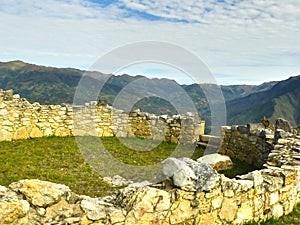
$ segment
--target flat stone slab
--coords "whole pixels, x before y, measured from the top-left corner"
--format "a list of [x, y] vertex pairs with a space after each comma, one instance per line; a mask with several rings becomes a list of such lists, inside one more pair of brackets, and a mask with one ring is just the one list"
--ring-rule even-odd
[[206, 163], [210, 165], [211, 167], [217, 171], [227, 170], [232, 168], [233, 164], [229, 156], [223, 155], [216, 153], [214, 154], [212, 154], [206, 155], [197, 159], [197, 162], [202, 163]]

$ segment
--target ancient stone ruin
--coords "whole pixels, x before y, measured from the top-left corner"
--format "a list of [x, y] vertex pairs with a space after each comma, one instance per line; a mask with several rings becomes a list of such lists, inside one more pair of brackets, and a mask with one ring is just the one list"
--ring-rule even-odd
[[[205, 156], [195, 161], [188, 158], [168, 158], [163, 161], [163, 173], [166, 178], [163, 182], [152, 184], [148, 182], [132, 183], [126, 187], [117, 191], [114, 195], [98, 198], [93, 198], [73, 193], [67, 186], [38, 180], [22, 180], [11, 184], [7, 187], [0, 186], [0, 224], [105, 224], [109, 225], [154, 224], [171, 225], [182, 224], [239, 224], [251, 220], [258, 221], [273, 217], [280, 217], [290, 213], [295, 205], [300, 201], [300, 188], [299, 183], [300, 167], [300, 134], [299, 129], [292, 128], [286, 120], [278, 119], [273, 127], [259, 124], [249, 124], [245, 126], [227, 126], [221, 128], [223, 137], [219, 154], [224, 155], [254, 164], [261, 169], [230, 179], [216, 172], [221, 168], [231, 166], [228, 158], [221, 160], [224, 164], [215, 161], [213, 156]], [[9, 104], [25, 100], [14, 97], [10, 100], [5, 100], [2, 95], [0, 106], [1, 135], [5, 133], [10, 140], [16, 137], [21, 137], [22, 129], [30, 138], [32, 129], [37, 128], [43, 135], [48, 127], [56, 134], [54, 127], [60, 128], [51, 124], [42, 106], [36, 106], [42, 114], [28, 115], [24, 117], [30, 119], [22, 120], [15, 108], [19, 106]], [[49, 126], [35, 124], [36, 128], [31, 126], [42, 115], [44, 120], [36, 123], [50, 123]], [[70, 127], [61, 127], [61, 131], [68, 128], [70, 132]], [[203, 140], [210, 137], [197, 137]], [[72, 122], [65, 116], [65, 121]], [[28, 111], [24, 105], [24, 113]], [[53, 123], [60, 124], [55, 119]], [[64, 113], [69, 110], [63, 109]], [[32, 108], [27, 112], [32, 112]]]
[[169, 116], [165, 115], [159, 116], [137, 110], [129, 114], [107, 105], [98, 105], [96, 101], [77, 106], [71, 105], [41, 105], [37, 103], [30, 104], [26, 99], [22, 98], [17, 94], [14, 95], [12, 90], [4, 91], [0, 89], [0, 141], [8, 141], [16, 139], [20, 139], [33, 138], [47, 136], [78, 136], [91, 135], [96, 136], [139, 137], [177, 143], [192, 143], [196, 142], [199, 136], [204, 133], [204, 121], [199, 120], [194, 114]]

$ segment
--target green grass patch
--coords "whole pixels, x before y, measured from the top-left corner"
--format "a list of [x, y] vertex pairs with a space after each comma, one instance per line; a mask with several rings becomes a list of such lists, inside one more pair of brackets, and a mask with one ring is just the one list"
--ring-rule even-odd
[[[24, 140], [17, 140], [9, 142], [0, 142], [0, 185], [8, 186], [11, 183], [23, 179], [38, 179], [45, 180], [57, 183], [62, 183], [69, 186], [74, 192], [91, 196], [103, 196], [111, 193], [116, 190], [102, 181], [100, 175], [92, 169], [83, 157], [77, 145], [75, 137], [47, 137], [45, 138], [40, 138]], [[107, 150], [117, 159], [127, 164], [139, 166], [140, 165], [149, 165], [155, 163], [160, 162], [171, 155], [177, 145], [170, 143], [161, 143], [153, 151], [136, 151], [124, 146], [118, 138], [112, 137], [101, 138], [101, 140]], [[197, 156], [203, 154], [203, 150], [197, 149], [194, 155]], [[134, 145], [138, 143], [131, 142]]]
[[233, 168], [229, 170], [221, 171], [218, 172], [221, 173], [225, 175], [225, 176], [229, 178], [233, 178], [237, 176], [237, 175], [241, 175], [246, 174], [252, 171], [259, 169], [253, 165], [246, 163], [237, 159], [231, 159], [233, 163]]
[[93, 171], [91, 167], [85, 162], [76, 144], [75, 138], [69, 138], [49, 137], [47, 138], [41, 138], [26, 140], [19, 140], [8, 142], [0, 142], [0, 184], [6, 186], [13, 182], [23, 179], [39, 179], [68, 185], [71, 189], [79, 194], [87, 194], [91, 196], [101, 196], [114, 190], [110, 186], [102, 182], [97, 173]]
[[[74, 192], [91, 196], [99, 196], [108, 195], [116, 190], [103, 182], [99, 174], [93, 170], [91, 166], [87, 163], [79, 149], [75, 137], [47, 137], [42, 138], [23, 140], [17, 140], [9, 142], [0, 142], [0, 185], [6, 186], [13, 182], [23, 179], [37, 179], [46, 180], [57, 183], [62, 183], [69, 186]], [[119, 161], [129, 165], [140, 166], [146, 166], [158, 163], [171, 156], [178, 147], [176, 144], [163, 142], [159, 144], [152, 151], [140, 151], [134, 150], [123, 144], [126, 139], [119, 139], [115, 137], [107, 137], [103, 138], [87, 137], [85, 140], [91, 150], [95, 147], [94, 140], [101, 141], [110, 154]], [[244, 168], [245, 164], [234, 160], [235, 167], [231, 170], [223, 173], [230, 177], [240, 174], [249, 172], [249, 168]], [[176, 158], [185, 156], [186, 152], [191, 150], [194, 146], [180, 145], [180, 153], [176, 154]], [[194, 159], [201, 157], [204, 152], [205, 148], [196, 148], [192, 157]], [[140, 140], [136, 139], [127, 139], [131, 146], [137, 146], [141, 144]], [[110, 169], [105, 160], [101, 162]]]

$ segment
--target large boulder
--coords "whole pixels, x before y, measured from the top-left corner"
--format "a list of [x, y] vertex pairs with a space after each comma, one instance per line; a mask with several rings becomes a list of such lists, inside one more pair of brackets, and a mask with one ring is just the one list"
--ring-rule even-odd
[[206, 163], [210, 165], [211, 167], [217, 171], [227, 170], [232, 168], [233, 164], [229, 156], [223, 155], [216, 153], [214, 154], [212, 154], [206, 155], [197, 159], [197, 162], [200, 163]]
[[185, 158], [178, 159], [174, 158], [167, 158], [163, 163], [163, 171], [164, 175], [168, 177], [172, 180], [174, 185], [184, 190], [189, 191], [209, 191], [213, 189], [219, 185], [220, 178], [218, 174], [209, 164], [205, 163], [200, 163], [195, 161], [191, 159]]
[[174, 185], [181, 188], [182, 189], [188, 191], [195, 191], [195, 186], [194, 181], [196, 180], [196, 176], [193, 171], [184, 161], [174, 158], [169, 158], [163, 161], [163, 174], [167, 177], [172, 179]]

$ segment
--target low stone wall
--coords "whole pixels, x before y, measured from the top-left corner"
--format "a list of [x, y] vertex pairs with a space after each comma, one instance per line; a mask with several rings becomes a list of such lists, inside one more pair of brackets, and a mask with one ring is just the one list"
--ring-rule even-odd
[[184, 143], [188, 142], [193, 143], [197, 141], [199, 136], [204, 130], [204, 121], [200, 121], [194, 115], [171, 116], [157, 116], [152, 114], [135, 111], [129, 114], [113, 108], [109, 106], [100, 106], [95, 102], [88, 103], [83, 106], [61, 105], [41, 105], [38, 103], [31, 104], [25, 99], [13, 94], [12, 90], [6, 91], [0, 90], [0, 141], [9, 141], [15, 139], [20, 139], [33, 138], [47, 136], [65, 136], [88, 135], [101, 136], [139, 137], [178, 143], [179, 142]]
[[232, 158], [236, 158], [249, 164], [252, 164], [261, 169], [263, 165], [267, 160], [268, 156], [270, 152], [274, 147], [274, 129], [270, 127], [266, 129], [263, 124], [249, 124], [245, 126], [236, 125], [232, 126], [224, 126], [221, 128], [222, 138], [222, 143], [218, 153], [227, 155]]
[[[185, 224], [199, 224], [203, 225], [214, 224], [239, 224], [251, 220], [258, 221], [273, 217], [279, 217], [289, 214], [295, 205], [300, 202], [300, 187], [299, 183], [300, 173], [299, 159], [300, 145], [300, 139], [299, 134], [283, 132], [269, 155], [264, 169], [254, 171], [231, 179], [219, 174], [207, 164], [187, 159], [169, 159], [167, 168], [163, 169], [165, 174], [171, 172], [168, 179], [159, 184], [150, 184], [146, 182], [132, 184], [118, 191], [114, 195], [101, 198], [91, 198], [87, 196], [77, 195], [64, 185], [36, 180], [22, 180], [11, 184], [8, 188], [0, 186], [0, 224], [105, 224], [109, 225], [134, 224], [162, 224], [166, 225]], [[174, 163], [173, 168], [169, 166]]]

